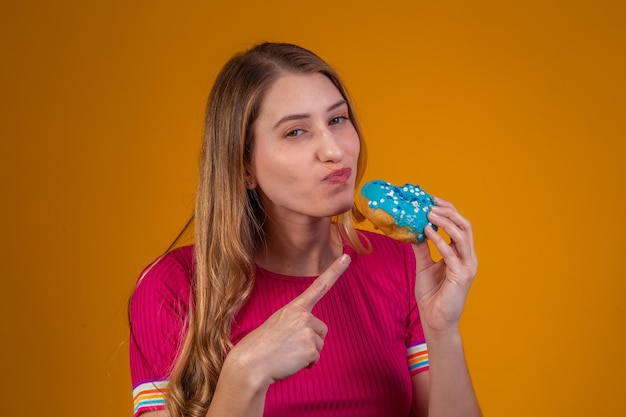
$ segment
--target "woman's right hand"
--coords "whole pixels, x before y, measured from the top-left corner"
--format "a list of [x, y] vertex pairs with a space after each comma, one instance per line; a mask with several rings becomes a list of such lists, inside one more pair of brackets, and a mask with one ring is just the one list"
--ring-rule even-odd
[[325, 337], [328, 331], [328, 327], [311, 313], [313, 308], [332, 287], [350, 263], [350, 256], [343, 254], [301, 294], [269, 317], [262, 325], [244, 337], [231, 351], [225, 361], [244, 372], [258, 376], [257, 383], [265, 387], [277, 381], [292, 375], [304, 368], [310, 368], [319, 360]]

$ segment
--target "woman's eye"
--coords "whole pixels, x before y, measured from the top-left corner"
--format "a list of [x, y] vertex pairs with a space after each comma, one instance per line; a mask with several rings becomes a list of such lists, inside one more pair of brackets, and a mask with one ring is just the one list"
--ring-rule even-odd
[[331, 125], [339, 124], [347, 120], [348, 120], [348, 118], [344, 116], [338, 116], [333, 118], [332, 118], [329, 123]]
[[285, 135], [288, 137], [295, 137], [300, 136], [303, 132], [303, 130], [301, 129], [295, 129], [291, 131], [290, 131]]

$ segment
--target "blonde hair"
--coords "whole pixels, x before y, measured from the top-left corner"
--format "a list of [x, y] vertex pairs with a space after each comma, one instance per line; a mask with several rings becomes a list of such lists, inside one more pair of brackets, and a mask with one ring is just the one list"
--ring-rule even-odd
[[[234, 316], [247, 299], [253, 287], [255, 270], [254, 255], [264, 238], [263, 225], [264, 218], [263, 209], [255, 190], [247, 190], [245, 182], [253, 147], [252, 127], [257, 117], [265, 93], [280, 76], [289, 73], [301, 74], [322, 73], [331, 80], [348, 104], [349, 116], [360, 138], [361, 148], [357, 169], [357, 185], [361, 179], [366, 164], [366, 153], [359, 124], [346, 88], [332, 68], [314, 53], [295, 45], [279, 43], [263, 43], [230, 59], [220, 72], [211, 91], [207, 106], [194, 216], [195, 230], [195, 275], [186, 336], [170, 376], [167, 404], [171, 417], [205, 416], [212, 398], [225, 357], [232, 346], [230, 339], [231, 324]], [[362, 214], [354, 204], [352, 210], [334, 217], [344, 239], [359, 252], [366, 251], [353, 225], [353, 220], [363, 221]]]

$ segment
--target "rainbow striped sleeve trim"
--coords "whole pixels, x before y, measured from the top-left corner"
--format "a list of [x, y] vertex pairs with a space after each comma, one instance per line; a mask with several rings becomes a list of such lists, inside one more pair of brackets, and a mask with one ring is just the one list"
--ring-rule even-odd
[[411, 375], [428, 370], [429, 368], [428, 352], [426, 342], [416, 343], [412, 344], [407, 347], [407, 359], [409, 371]]
[[137, 417], [143, 412], [148, 411], [161, 410], [165, 409], [165, 396], [167, 389], [168, 381], [154, 381], [140, 384], [133, 389], [134, 411], [134, 416]]

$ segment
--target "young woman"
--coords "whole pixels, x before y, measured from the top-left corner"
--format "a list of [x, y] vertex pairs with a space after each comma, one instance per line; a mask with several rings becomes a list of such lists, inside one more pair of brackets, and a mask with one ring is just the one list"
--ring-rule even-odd
[[265, 43], [232, 58], [222, 69], [211, 92], [208, 103], [194, 219], [195, 244], [172, 250], [150, 265], [141, 275], [130, 303], [131, 341], [131, 369], [136, 415], [155, 416], [477, 416], [481, 415], [466, 366], [458, 323], [477, 266], [471, 227], [451, 204], [439, 198], [428, 219], [451, 236], [449, 244], [430, 227], [425, 231], [444, 259], [434, 263], [427, 244], [412, 245], [354, 228], [353, 221], [364, 220], [354, 202], [354, 192], [365, 167], [365, 147], [348, 93], [336, 73], [314, 53], [294, 45]]

